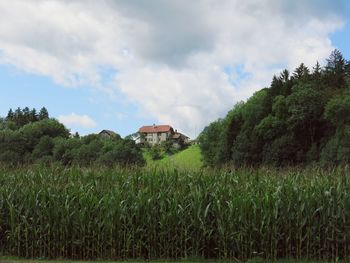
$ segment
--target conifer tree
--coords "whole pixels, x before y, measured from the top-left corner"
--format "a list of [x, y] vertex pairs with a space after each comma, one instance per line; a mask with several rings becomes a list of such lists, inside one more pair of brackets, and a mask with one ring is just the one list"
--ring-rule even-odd
[[6, 119], [6, 121], [12, 121], [14, 117], [14, 113], [11, 108], [8, 112]]
[[39, 120], [41, 120], [49, 118], [49, 114], [46, 108], [45, 107], [41, 108], [41, 109], [39, 113]]

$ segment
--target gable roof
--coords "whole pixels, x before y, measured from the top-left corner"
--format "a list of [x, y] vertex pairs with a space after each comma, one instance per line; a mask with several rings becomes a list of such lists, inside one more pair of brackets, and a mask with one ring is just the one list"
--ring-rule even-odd
[[143, 126], [139, 129], [139, 133], [151, 133], [164, 132], [168, 132], [174, 129], [169, 125], [152, 125], [150, 126]]
[[107, 130], [103, 130], [98, 134], [106, 134], [110, 136], [117, 136], [117, 133], [113, 132], [115, 131]]
[[189, 139], [189, 137], [181, 133], [177, 132], [175, 132], [175, 134], [171, 137], [174, 139], [179, 139], [180, 138], [185, 139]]

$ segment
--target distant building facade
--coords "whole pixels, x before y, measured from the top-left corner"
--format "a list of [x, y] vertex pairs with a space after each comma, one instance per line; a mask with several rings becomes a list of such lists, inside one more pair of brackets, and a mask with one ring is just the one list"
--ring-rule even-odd
[[144, 126], [139, 129], [140, 139], [140, 143], [147, 143], [151, 145], [154, 145], [159, 144], [166, 141], [171, 138], [174, 133], [174, 129], [169, 125], [153, 125], [149, 126]]
[[102, 130], [99, 134], [100, 137], [105, 138], [120, 138], [120, 136], [116, 133], [114, 131], [108, 130]]
[[178, 149], [181, 148], [186, 145], [190, 143], [190, 138], [187, 136], [181, 133], [177, 132], [177, 130], [175, 130], [175, 132], [172, 136], [173, 146]]
[[154, 145], [159, 144], [166, 141], [172, 141], [175, 147], [176, 147], [177, 144], [180, 147], [189, 141], [189, 137], [186, 136], [181, 133], [177, 132], [177, 130], [175, 130], [169, 125], [157, 125], [153, 124], [155, 125], [141, 127], [138, 132], [139, 132], [140, 136], [139, 138], [139, 142], [144, 144], [147, 143], [153, 146]]

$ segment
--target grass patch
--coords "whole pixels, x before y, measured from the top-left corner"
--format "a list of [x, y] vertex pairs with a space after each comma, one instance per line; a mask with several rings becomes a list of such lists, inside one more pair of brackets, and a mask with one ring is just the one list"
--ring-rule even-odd
[[202, 157], [200, 149], [198, 145], [192, 145], [190, 146], [184, 150], [172, 155], [167, 155], [163, 158], [159, 160], [152, 160], [150, 155], [146, 152], [144, 152], [144, 157], [147, 163], [147, 166], [152, 167], [156, 166], [161, 167], [170, 167], [184, 169], [189, 169], [191, 170], [196, 169], [200, 169], [203, 165]]

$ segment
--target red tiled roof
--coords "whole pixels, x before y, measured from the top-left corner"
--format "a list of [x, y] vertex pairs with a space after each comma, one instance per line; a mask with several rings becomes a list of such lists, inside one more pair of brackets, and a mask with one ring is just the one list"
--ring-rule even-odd
[[144, 126], [139, 129], [139, 132], [142, 133], [149, 133], [164, 132], [168, 132], [173, 128], [169, 125], [154, 125], [150, 126]]

